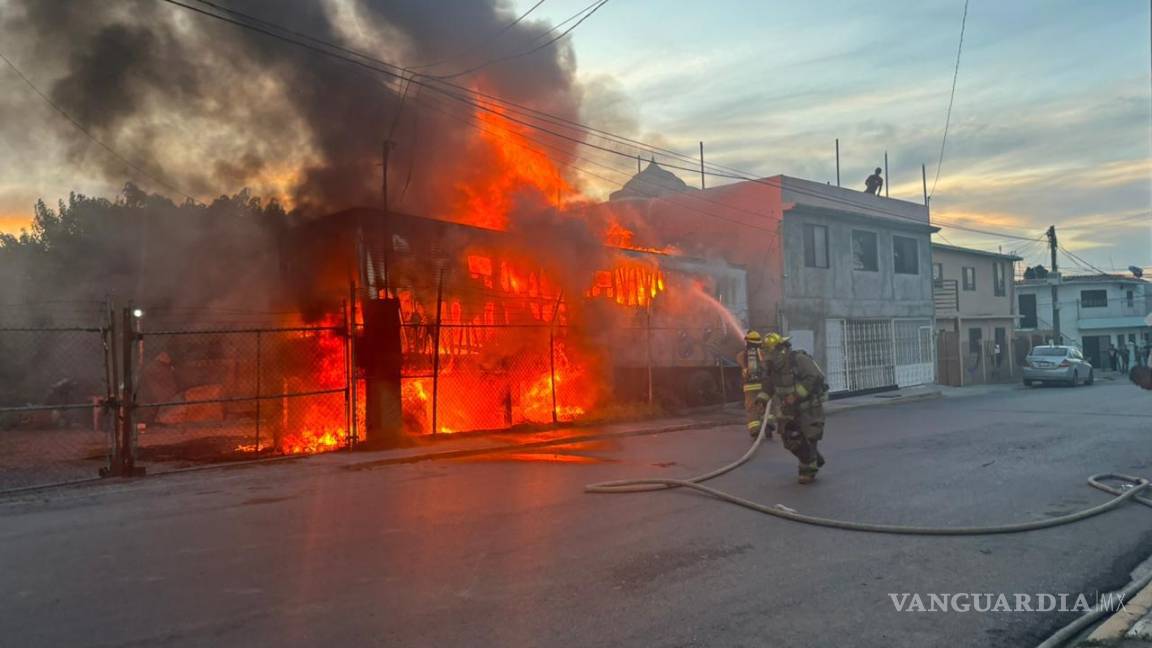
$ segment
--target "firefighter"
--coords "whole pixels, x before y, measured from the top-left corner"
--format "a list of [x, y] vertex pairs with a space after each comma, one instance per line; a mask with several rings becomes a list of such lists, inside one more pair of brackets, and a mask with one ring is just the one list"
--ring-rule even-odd
[[[745, 336], [746, 349], [739, 354], [737, 360], [742, 368], [744, 391], [744, 404], [747, 415], [747, 429], [750, 436], [754, 438], [758, 435], [763, 419], [766, 414], [767, 395], [763, 393], [761, 376], [763, 363], [761, 348], [763, 339], [760, 333], [754, 330], [749, 330]], [[771, 439], [771, 430], [766, 428], [766, 437]]]
[[813, 482], [819, 469], [826, 463], [817, 446], [823, 435], [825, 420], [823, 408], [827, 387], [824, 376], [817, 364], [806, 352], [791, 349], [790, 339], [771, 332], [763, 339], [760, 350], [763, 359], [762, 376], [762, 393], [773, 400], [773, 410], [768, 419], [778, 427], [783, 444], [799, 461], [799, 483], [806, 484]]

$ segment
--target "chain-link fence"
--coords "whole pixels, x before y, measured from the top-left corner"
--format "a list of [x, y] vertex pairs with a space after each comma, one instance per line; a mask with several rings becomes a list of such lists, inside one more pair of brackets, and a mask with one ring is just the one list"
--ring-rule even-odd
[[139, 331], [131, 352], [134, 393], [132, 412], [136, 464], [158, 468], [178, 467], [193, 462], [245, 459], [280, 454], [314, 453], [346, 447], [353, 442], [351, 391], [352, 378], [347, 325], [343, 320], [335, 325], [281, 328]]
[[712, 329], [680, 327], [626, 327], [596, 330], [564, 325], [410, 324], [402, 326], [402, 405], [405, 431], [409, 434], [443, 433], [505, 429], [521, 425], [603, 420], [636, 411], [638, 407], [670, 409], [735, 402], [740, 396], [740, 370], [728, 349], [720, 349], [721, 334]]
[[10, 316], [0, 328], [0, 490], [5, 490], [92, 478], [108, 467], [113, 450], [114, 410], [114, 385], [111, 365], [112, 331], [107, 320], [91, 326], [11, 326]]

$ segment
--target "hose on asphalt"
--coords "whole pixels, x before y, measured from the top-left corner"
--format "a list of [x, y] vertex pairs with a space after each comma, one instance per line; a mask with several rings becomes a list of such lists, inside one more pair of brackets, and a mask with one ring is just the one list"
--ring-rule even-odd
[[[1089, 485], [1114, 495], [1112, 499], [1099, 505], [1068, 514], [1043, 520], [995, 526], [968, 526], [946, 527], [912, 526], [866, 523], [804, 515], [781, 505], [770, 506], [753, 501], [701, 484], [732, 471], [751, 460], [766, 438], [767, 420], [766, 416], [751, 447], [736, 461], [699, 476], [683, 479], [668, 479], [656, 478], [607, 481], [585, 485], [585, 493], [628, 493], [687, 488], [748, 509], [799, 523], [853, 531], [906, 535], [967, 536], [1019, 533], [1070, 524], [1107, 512], [1130, 500], [1152, 507], [1152, 496], [1140, 496], [1141, 491], [1149, 490], [1149, 480], [1120, 474], [1104, 473], [1091, 476], [1088, 480]], [[1099, 608], [1080, 617], [1047, 639], [1037, 648], [1056, 648], [1062, 646], [1106, 613], [1106, 609]], [[1138, 577], [1118, 593], [1122, 600], [1127, 600], [1152, 582], [1152, 571], [1142, 577]], [[1128, 488], [1119, 488], [1109, 485], [1107, 481], [1120, 481]]]
[[[705, 494], [722, 501], [776, 517], [805, 524], [854, 531], [906, 535], [965, 536], [1020, 533], [1070, 524], [1096, 516], [1116, 508], [1129, 500], [1134, 500], [1152, 507], [1152, 497], [1138, 496], [1150, 486], [1147, 479], [1112, 473], [1095, 474], [1087, 480], [1091, 486], [1114, 495], [1111, 500], [1076, 512], [1040, 520], [995, 526], [966, 526], [944, 527], [894, 525], [847, 521], [802, 514], [782, 505], [766, 505], [708, 486], [703, 483], [732, 471], [748, 462], [762, 445], [766, 437], [767, 417], [764, 418], [759, 431], [750, 448], [736, 461], [701, 475], [684, 479], [653, 478], [620, 480], [594, 483], [585, 486], [585, 492], [604, 494], [630, 493], [685, 488]], [[1128, 488], [1117, 488], [1106, 483], [1108, 481], [1123, 482]]]
[[[1109, 612], [1106, 606], [1097, 606], [1093, 610], [1084, 614], [1071, 623], [1062, 628], [1042, 643], [1036, 648], [1058, 648], [1063, 646], [1103, 616]], [[1135, 578], [1125, 588], [1113, 594], [1121, 601], [1127, 601], [1131, 599], [1145, 587], [1152, 583], [1152, 570], [1150, 570], [1144, 576]]]

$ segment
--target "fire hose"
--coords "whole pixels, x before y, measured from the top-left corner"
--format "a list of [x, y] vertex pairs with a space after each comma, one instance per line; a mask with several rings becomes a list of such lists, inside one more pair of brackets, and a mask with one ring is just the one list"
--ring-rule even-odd
[[[944, 527], [892, 525], [839, 520], [803, 514], [780, 504], [770, 505], [760, 503], [708, 486], [703, 483], [732, 471], [748, 462], [761, 446], [766, 436], [768, 417], [765, 416], [755, 440], [743, 456], [731, 463], [699, 476], [682, 479], [656, 478], [620, 480], [587, 484], [584, 489], [587, 493], [630, 493], [687, 488], [729, 503], [762, 513], [804, 524], [854, 531], [907, 535], [956, 536], [1007, 534], [1018, 533], [1065, 525], [1091, 518], [1116, 508], [1131, 499], [1152, 507], [1152, 496], [1139, 495], [1142, 491], [1151, 490], [1147, 479], [1112, 473], [1101, 473], [1089, 477], [1088, 482], [1091, 486], [1114, 495], [1111, 500], [1076, 512], [1041, 520], [994, 526], [966, 526]], [[1125, 486], [1118, 488], [1104, 482], [1120, 482]]]
[[[1048, 519], [995, 526], [967, 526], [945, 527], [893, 525], [856, 522], [806, 515], [779, 504], [772, 507], [702, 484], [707, 481], [732, 471], [746, 463], [754, 456], [765, 440], [768, 419], [765, 415], [755, 440], [743, 456], [731, 463], [704, 474], [684, 479], [651, 478], [600, 482], [585, 485], [585, 493], [628, 493], [687, 488], [748, 509], [799, 523], [855, 531], [904, 535], [967, 536], [1019, 533], [1075, 523], [1107, 512], [1130, 500], [1152, 507], [1152, 496], [1139, 495], [1142, 491], [1151, 490], [1148, 479], [1113, 473], [1096, 474], [1088, 478], [1088, 485], [1115, 496], [1104, 503], [1072, 513]], [[1040, 644], [1037, 648], [1056, 648], [1063, 645], [1106, 613], [1102, 607], [1083, 615]], [[1152, 582], [1152, 569], [1147, 574], [1136, 578], [1118, 594], [1126, 600]], [[1104, 482], [1122, 482], [1120, 489]]]

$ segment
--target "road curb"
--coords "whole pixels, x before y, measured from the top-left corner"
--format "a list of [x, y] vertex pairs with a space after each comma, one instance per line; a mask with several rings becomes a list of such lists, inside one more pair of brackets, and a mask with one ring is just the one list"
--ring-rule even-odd
[[842, 405], [836, 405], [836, 401], [831, 401], [825, 405], [825, 409], [828, 414], [836, 413], [866, 407], [887, 406], [912, 402], [942, 398], [944, 394], [940, 389], [920, 394], [916, 394], [872, 401], [864, 401], [852, 403], [846, 403]]
[[1123, 605], [1122, 609], [1116, 612], [1093, 630], [1086, 639], [1076, 644], [1077, 647], [1118, 646], [1133, 648], [1140, 646], [1152, 646], [1152, 582], [1149, 582], [1144, 588]]
[[[311, 455], [291, 455], [261, 458], [242, 461], [215, 463], [154, 472], [142, 479], [216, 470], [241, 469], [246, 467], [298, 461], [302, 462], [312, 459], [325, 459], [341, 461], [337, 468], [344, 470], [370, 470], [376, 467], [484, 455], [526, 449], [540, 448], [578, 442], [654, 435], [673, 432], [741, 424], [743, 420], [743, 409], [732, 412], [731, 421], [720, 417], [696, 420], [686, 423], [613, 431], [606, 431], [582, 434], [576, 433], [537, 441], [496, 443], [477, 447], [447, 450], [433, 450], [377, 459], [344, 461], [349, 457], [342, 452], [322, 453]], [[886, 406], [941, 398], [944, 394], [938, 389], [922, 393], [883, 399], [874, 398], [838, 405], [825, 405], [828, 415], [868, 407]], [[97, 479], [69, 483], [37, 485], [16, 490], [0, 491], [0, 499], [27, 494], [31, 492], [66, 488], [70, 486], [90, 486], [135, 483], [137, 479]], [[575, 431], [580, 428], [566, 428]]]
[[491, 454], [523, 449], [539, 448], [578, 442], [651, 435], [736, 424], [740, 421], [736, 420], [730, 423], [719, 421], [703, 421], [652, 428], [587, 434], [578, 434], [522, 443], [508, 443], [472, 448], [428, 452], [345, 464], [341, 468], [347, 470], [367, 470], [382, 466]]

